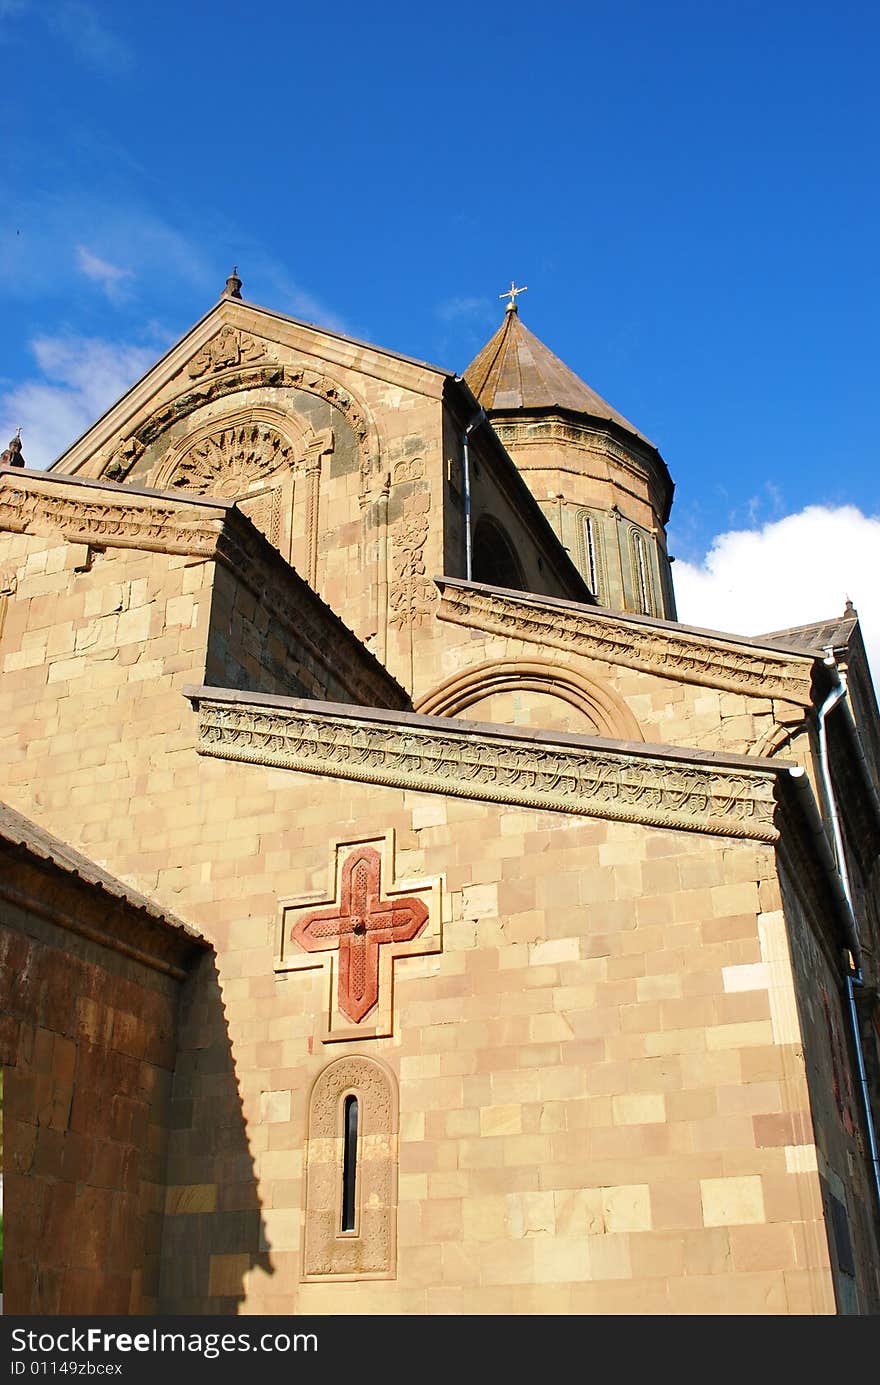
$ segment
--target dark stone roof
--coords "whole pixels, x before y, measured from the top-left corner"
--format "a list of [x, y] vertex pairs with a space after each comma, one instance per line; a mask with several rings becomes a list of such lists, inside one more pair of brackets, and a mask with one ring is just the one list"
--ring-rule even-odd
[[15, 848], [20, 848], [40, 865], [47, 865], [96, 889], [120, 903], [149, 917], [151, 921], [159, 923], [197, 943], [206, 942], [198, 931], [131, 887], [124, 884], [72, 847], [5, 804], [0, 803], [0, 840]]
[[558, 408], [582, 414], [601, 421], [610, 421], [653, 448], [653, 444], [631, 423], [588, 386], [520, 321], [516, 308], [507, 311], [502, 325], [465, 371], [464, 378], [481, 405], [490, 413], [517, 410]]
[[820, 650], [830, 648], [836, 651], [847, 648], [858, 625], [858, 613], [849, 601], [843, 615], [780, 630], [756, 637], [780, 645], [795, 645], [799, 647]]

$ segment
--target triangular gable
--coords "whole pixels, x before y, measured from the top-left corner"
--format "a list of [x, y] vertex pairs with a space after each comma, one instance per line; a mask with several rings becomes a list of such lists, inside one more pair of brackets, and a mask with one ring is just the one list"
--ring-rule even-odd
[[[455, 378], [446, 370], [225, 295], [174, 345], [144, 375], [53, 463], [49, 470], [92, 477], [106, 475], [111, 479], [122, 480], [115, 452], [166, 401], [204, 392], [205, 381], [219, 372], [261, 368], [271, 382], [272, 370], [295, 359], [305, 372], [313, 367], [330, 390], [343, 397], [352, 390], [333, 376], [335, 367], [346, 377], [352, 372], [389, 383], [439, 400], [446, 381]], [[352, 413], [357, 414], [357, 400], [352, 399]]]

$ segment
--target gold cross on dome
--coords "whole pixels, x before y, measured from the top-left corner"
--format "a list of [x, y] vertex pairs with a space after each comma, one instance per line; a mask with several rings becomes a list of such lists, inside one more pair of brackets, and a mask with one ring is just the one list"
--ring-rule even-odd
[[506, 311], [517, 311], [516, 296], [526, 291], [528, 286], [516, 287], [513, 279], [510, 288], [501, 294], [498, 298], [510, 298], [506, 306]]

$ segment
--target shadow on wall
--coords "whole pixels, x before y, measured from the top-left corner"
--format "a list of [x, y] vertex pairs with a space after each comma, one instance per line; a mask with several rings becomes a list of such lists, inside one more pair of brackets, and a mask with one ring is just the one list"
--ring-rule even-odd
[[247, 1294], [246, 1279], [255, 1270], [273, 1274], [263, 1232], [260, 1204], [214, 955], [206, 952], [191, 972], [181, 994], [177, 1056], [171, 1095], [165, 1209], [162, 1233], [159, 1312], [170, 1314], [235, 1314]]
[[212, 951], [197, 936], [34, 855], [25, 847], [5, 849], [0, 839], [0, 1062], [3, 1082], [4, 1308], [16, 1314], [124, 1315], [167, 1312], [235, 1313], [245, 1294], [245, 1275], [255, 1267], [271, 1273], [261, 1242], [260, 1208]]

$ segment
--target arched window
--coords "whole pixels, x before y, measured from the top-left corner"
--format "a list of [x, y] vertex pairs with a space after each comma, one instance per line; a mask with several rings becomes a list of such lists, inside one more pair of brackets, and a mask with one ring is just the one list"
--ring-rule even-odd
[[599, 516], [586, 510], [581, 510], [577, 513], [580, 524], [579, 561], [578, 566], [594, 596], [602, 604], [607, 598], [606, 563], [604, 549], [603, 522]]
[[355, 1231], [356, 1221], [356, 1205], [358, 1137], [358, 1101], [356, 1095], [350, 1094], [345, 1097], [344, 1106], [343, 1137], [342, 1203], [341, 1231]]
[[397, 1173], [398, 1104], [395, 1078], [382, 1062], [353, 1054], [331, 1062], [319, 1074], [313, 1086], [309, 1106], [306, 1170], [303, 1273], [306, 1279], [394, 1278], [396, 1270]]
[[498, 587], [525, 590], [526, 585], [522, 570], [511, 543], [501, 526], [488, 516], [483, 516], [476, 525], [473, 538], [472, 576], [474, 581]]
[[638, 610], [647, 615], [656, 615], [656, 605], [654, 597], [654, 586], [649, 566], [650, 560], [644, 536], [639, 530], [632, 530], [632, 548], [634, 563], [634, 579]]

